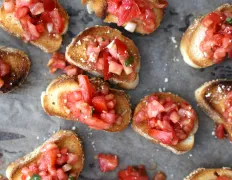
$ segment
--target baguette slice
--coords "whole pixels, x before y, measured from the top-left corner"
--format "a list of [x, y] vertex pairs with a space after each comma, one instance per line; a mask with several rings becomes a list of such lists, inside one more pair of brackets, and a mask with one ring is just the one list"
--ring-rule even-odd
[[84, 154], [81, 142], [74, 132], [66, 130], [61, 130], [51, 136], [45, 143], [37, 148], [32, 152], [21, 158], [12, 163], [8, 166], [6, 171], [6, 175], [9, 180], [20, 180], [21, 178], [22, 173], [21, 172], [22, 168], [26, 166], [32, 162], [36, 162], [40, 156], [40, 151], [42, 147], [46, 144], [53, 142], [58, 145], [59, 149], [63, 147], [67, 148], [69, 152], [74, 153], [78, 155], [78, 162], [74, 165], [73, 166], [73, 172], [77, 174], [77, 178], [78, 177], [83, 168], [84, 162]]
[[[13, 13], [6, 13], [6, 11], [4, 9], [3, 4], [2, 7], [0, 9], [0, 28], [1, 26], [4, 30], [20, 39], [24, 40], [26, 42], [24, 39], [23, 32], [23, 30], [20, 23], [15, 17]], [[48, 53], [52, 53], [57, 51], [61, 46], [62, 42], [62, 35], [51, 36], [47, 31], [43, 33], [39, 39], [32, 41], [28, 41], [32, 44], [39, 48]], [[68, 27], [69, 17], [67, 13], [63, 8], [58, 2], [57, 0], [57, 7], [63, 18], [64, 16], [65, 22], [65, 26], [64, 30], [62, 34], [65, 34], [67, 31]], [[4, 0], [6, 1], [8, 0]]]
[[229, 168], [214, 169], [210, 169], [200, 168], [194, 171], [189, 175], [185, 178], [183, 179], [186, 180], [217, 180], [218, 177], [223, 176], [227, 176], [228, 178], [232, 178], [232, 170]]
[[[147, 139], [152, 141], [154, 143], [159, 144], [164, 147], [170, 150], [174, 153], [177, 154], [181, 154], [185, 153], [189, 151], [193, 148], [194, 144], [194, 135], [198, 129], [198, 118], [196, 118], [194, 122], [195, 122], [194, 127], [188, 138], [180, 142], [176, 145], [175, 146], [171, 146], [166, 144], [164, 144], [150, 136], [149, 137], [147, 124], [146, 122], [138, 124], [133, 121], [132, 122], [132, 128], [133, 128], [135, 132], [139, 133], [139, 134]], [[163, 93], [154, 93], [151, 95], [155, 95], [162, 99], [168, 97], [169, 97], [176, 102], [186, 102], [185, 100], [178, 96], [171, 93], [167, 93], [165, 92]], [[149, 96], [145, 96], [139, 103], [136, 107], [134, 113], [134, 115], [138, 113], [142, 108], [144, 106], [147, 99], [150, 95]]]
[[[118, 19], [115, 15], [108, 13], [107, 12], [107, 1], [105, 0], [82, 0], [82, 4], [86, 5], [89, 13], [95, 12], [96, 16], [100, 18], [104, 18], [104, 22], [109, 23], [116, 23], [117, 25]], [[156, 18], [156, 24], [153, 30], [153, 32], [159, 27], [162, 20], [164, 16], [164, 10], [162, 9], [154, 8], [153, 11]], [[151, 34], [144, 31], [142, 24], [143, 26], [143, 22], [139, 21], [135, 24], [137, 24], [135, 31], [136, 32], [144, 35], [147, 34]], [[159, 3], [159, 0], [154, 0], [151, 2], [158, 3]], [[124, 27], [128, 24], [127, 23], [123, 25]]]
[[[190, 66], [191, 66], [194, 68], [205, 68], [210, 66], [214, 64], [213, 60], [211, 59], [205, 58], [204, 54], [203, 53], [200, 49], [200, 44], [204, 38], [206, 29], [205, 27], [201, 25], [201, 20], [202, 22], [203, 17], [198, 17], [200, 18], [195, 19], [193, 23], [192, 23], [184, 34], [181, 41], [180, 48], [182, 54], [185, 62]], [[229, 4], [223, 4], [223, 5], [219, 7], [214, 11], [223, 11], [229, 9], [231, 9], [232, 11], [232, 6]]]
[[10, 74], [3, 77], [2, 78], [4, 81], [4, 85], [0, 88], [0, 92], [5, 93], [12, 91], [14, 89], [22, 84], [26, 78], [28, 74], [30, 69], [31, 63], [28, 56], [27, 57], [26, 53], [20, 50], [7, 47], [0, 46], [0, 58], [4, 61], [10, 66], [11, 72]]
[[109, 80], [112, 82], [119, 85], [121, 87], [127, 89], [133, 89], [138, 85], [139, 81], [139, 75], [138, 73], [140, 69], [140, 56], [138, 50], [133, 41], [126, 37], [122, 35], [120, 31], [111, 28], [107, 26], [95, 26], [87, 29], [74, 38], [71, 43], [66, 49], [66, 53], [65, 55], [68, 62], [74, 65], [79, 67], [84, 70], [94, 75], [101, 76], [103, 76], [103, 72], [98, 71], [94, 68], [90, 66], [88, 66], [87, 61], [86, 49], [88, 41], [84, 40], [88, 35], [92, 35], [101, 36], [106, 35], [110, 37], [110, 38], [114, 38], [116, 37], [122, 41], [127, 45], [129, 53], [134, 56], [134, 60], [133, 64], [135, 67], [136, 73], [133, 73], [129, 75], [127, 75], [123, 72], [120, 76], [113, 73], [113, 77]]
[[223, 124], [228, 134], [230, 139], [232, 138], [232, 133], [231, 124], [225, 121], [225, 120], [222, 114], [225, 108], [224, 101], [225, 103], [225, 93], [231, 91], [232, 89], [232, 81], [230, 80], [224, 80], [220, 79], [222, 80], [215, 80], [208, 82], [207, 82], [200, 87], [195, 91], [195, 96], [196, 100], [199, 105], [208, 116], [217, 124]]
[[[79, 90], [78, 80], [77, 77], [62, 76], [58, 78], [54, 80], [53, 80], [47, 88], [46, 92], [43, 92], [41, 98], [42, 106], [47, 114], [51, 116], [56, 116], [63, 119], [68, 120], [79, 121], [76, 119], [74, 119], [71, 113], [69, 114], [64, 110], [60, 103], [60, 94], [63, 92]], [[123, 130], [127, 128], [129, 123], [130, 123], [131, 117], [131, 106], [130, 104], [128, 95], [123, 91], [114, 89], [110, 89], [110, 93], [114, 94], [117, 102], [115, 109], [117, 114], [121, 114], [123, 119], [121, 124], [120, 125], [114, 124], [111, 128], [106, 130], [106, 131], [111, 132], [118, 132]], [[98, 87], [102, 85], [107, 83], [102, 80], [98, 78], [93, 78], [89, 80]]]

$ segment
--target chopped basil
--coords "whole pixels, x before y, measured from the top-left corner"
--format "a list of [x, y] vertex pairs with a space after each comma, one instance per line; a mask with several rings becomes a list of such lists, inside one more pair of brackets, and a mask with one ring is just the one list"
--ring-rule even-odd
[[134, 62], [134, 58], [135, 57], [131, 56], [125, 61], [125, 66], [127, 67], [133, 63]]
[[35, 174], [29, 179], [32, 180], [41, 180], [41, 177], [39, 175]]
[[228, 17], [226, 19], [227, 24], [232, 25], [232, 18]]
[[75, 178], [70, 175], [69, 174], [68, 180], [75, 180]]

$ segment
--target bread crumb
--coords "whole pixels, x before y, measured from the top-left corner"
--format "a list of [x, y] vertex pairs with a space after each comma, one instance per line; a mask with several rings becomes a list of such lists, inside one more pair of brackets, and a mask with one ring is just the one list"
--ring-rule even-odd
[[192, 157], [192, 154], [189, 154], [190, 157]]
[[39, 140], [40, 138], [41, 137], [37, 136], [36, 139]]
[[76, 128], [74, 125], [72, 128], [73, 131], [77, 129]]
[[175, 45], [175, 48], [178, 48], [178, 45]]
[[81, 41], [80, 40], [76, 43], [79, 45], [81, 45]]
[[176, 37], [171, 37], [172, 42], [175, 44], [177, 43], [176, 39], [174, 38]]
[[215, 136], [215, 131], [212, 131], [212, 135]]
[[163, 91], [167, 90], [165, 89], [167, 88], [163, 88]]
[[169, 81], [168, 78], [165, 78], [164, 82], [167, 83]]
[[162, 92], [162, 90], [163, 89], [159, 88], [159, 92]]

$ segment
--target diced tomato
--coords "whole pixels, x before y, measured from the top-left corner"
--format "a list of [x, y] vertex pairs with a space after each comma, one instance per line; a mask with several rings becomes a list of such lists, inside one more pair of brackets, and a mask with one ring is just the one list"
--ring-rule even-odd
[[109, 60], [108, 62], [109, 53], [107, 51], [103, 51], [104, 66], [104, 80], [107, 80], [111, 78], [111, 74], [109, 72]]
[[223, 124], [220, 124], [216, 127], [215, 131], [216, 137], [219, 139], [223, 139], [225, 136], [225, 132]]
[[164, 111], [164, 108], [158, 101], [154, 100], [153, 101], [148, 103], [147, 108], [147, 113], [149, 118], [155, 118], [158, 114], [159, 113]]
[[68, 178], [67, 174], [62, 170], [64, 169], [59, 168], [61, 169], [57, 169], [57, 178], [60, 180], [67, 180]]
[[10, 65], [5, 62], [4, 61], [0, 59], [0, 77], [2, 77], [10, 73]]
[[131, 167], [133, 166], [128, 166], [127, 169], [119, 171], [118, 176], [119, 180], [148, 180], [148, 176], [146, 172], [145, 168], [142, 164], [141, 166]]
[[149, 135], [154, 138], [162, 142], [162, 143], [171, 145], [172, 143], [172, 139], [173, 141], [174, 136], [173, 132], [162, 131], [154, 129], [150, 129], [149, 131]]
[[82, 74], [83, 72], [81, 69], [73, 65], [69, 65], [65, 67], [67, 68], [64, 69], [64, 71], [68, 76], [75, 76], [79, 74]]
[[99, 154], [98, 156], [98, 160], [99, 166], [101, 171], [104, 172], [113, 171], [118, 165], [118, 159], [116, 155], [104, 154]]
[[95, 110], [99, 112], [106, 111], [108, 110], [107, 105], [107, 103], [104, 96], [96, 96], [92, 99], [92, 103], [93, 105]]
[[45, 11], [51, 11], [55, 9], [56, 7], [56, 0], [43, 0], [43, 4]]
[[68, 158], [67, 163], [73, 165], [78, 161], [78, 156], [76, 154], [72, 153], [68, 153]]
[[15, 4], [14, 0], [7, 0], [9, 1], [5, 0], [3, 4], [3, 6], [5, 10], [7, 13], [11, 13], [14, 12], [15, 8]]
[[64, 23], [64, 19], [59, 12], [58, 9], [54, 9], [51, 13], [50, 11], [51, 20], [53, 24], [54, 27], [53, 28], [54, 33], [59, 34], [63, 32], [64, 30], [64, 25], [65, 27]]
[[29, 8], [24, 6], [20, 8], [17, 8], [15, 13], [15, 17], [20, 19], [27, 15], [29, 12]]
[[36, 25], [36, 30], [37, 28], [38, 33], [42, 33], [46, 31], [45, 30], [44, 24], [40, 23], [41, 24]]
[[83, 75], [79, 75], [78, 78], [79, 84], [81, 88], [82, 94], [84, 101], [88, 103], [89, 104], [91, 103], [92, 95], [92, 89], [89, 81], [88, 76]]
[[107, 0], [107, 3], [108, 7], [107, 11], [115, 15], [117, 14], [117, 11], [120, 6], [122, 0]]
[[159, 171], [161, 172], [157, 172], [154, 177], [153, 180], [166, 180], [166, 176], [163, 172]]
[[231, 178], [225, 175], [223, 175], [219, 177], [218, 176], [216, 180], [231, 180]]
[[36, 3], [31, 6], [30, 7], [30, 11], [32, 14], [33, 15], [38, 15], [43, 13], [44, 11], [44, 6], [42, 2], [38, 2]]
[[0, 77], [0, 88], [2, 88], [4, 84], [4, 82]]
[[36, 39], [40, 37], [40, 35], [35, 25], [33, 24], [29, 21], [28, 22], [28, 29], [30, 33], [33, 38], [31, 39]]
[[94, 117], [86, 119], [83, 123], [87, 124], [89, 127], [94, 127], [96, 129], [101, 130], [105, 130], [110, 128], [111, 126], [111, 124], [105, 122], [100, 119]]
[[121, 75], [121, 74], [123, 70], [123, 66], [118, 63], [117, 63], [113, 61], [112, 60], [109, 64], [109, 73], [115, 73], [113, 74]]
[[116, 45], [118, 54], [122, 56], [127, 56], [128, 54], [128, 50], [127, 52], [128, 49], [125, 43], [123, 42], [117, 38], [114, 40]]
[[102, 94], [105, 95], [109, 94], [109, 86], [105, 84], [100, 88], [102, 88], [101, 91]]
[[66, 163], [68, 160], [68, 155], [66, 154], [61, 154], [59, 158], [59, 155], [56, 160], [56, 164], [58, 165], [62, 165]]
[[109, 124], [114, 124], [117, 118], [116, 114], [114, 113], [103, 112], [102, 114], [101, 112], [101, 119], [108, 123]]

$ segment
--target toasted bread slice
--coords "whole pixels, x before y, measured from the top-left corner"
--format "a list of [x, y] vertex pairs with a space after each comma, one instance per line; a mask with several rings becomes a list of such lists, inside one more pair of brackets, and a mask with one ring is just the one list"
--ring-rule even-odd
[[211, 119], [215, 121], [216, 124], [223, 124], [230, 138], [232, 138], [232, 133], [231, 124], [225, 121], [224, 116], [223, 118], [223, 113], [225, 109], [225, 98], [226, 92], [228, 92], [232, 90], [232, 80], [212, 80], [214, 81], [207, 82], [200, 87], [195, 91], [195, 96], [196, 100], [199, 105], [203, 110]]
[[[194, 20], [194, 21], [189, 27], [183, 35], [180, 46], [181, 53], [182, 53], [184, 60], [188, 65], [193, 67], [194, 68], [205, 68], [210, 66], [214, 64], [213, 59], [209, 59], [205, 57], [203, 53], [200, 49], [200, 45], [202, 41], [205, 37], [205, 33], [207, 29], [203, 26], [201, 24], [203, 17], [200, 17]], [[219, 7], [214, 11], [224, 11], [228, 9], [231, 9], [232, 11], [232, 5], [228, 4], [223, 4], [223, 5]]]
[[69, 152], [74, 153], [78, 155], [78, 162], [74, 165], [71, 167], [73, 168], [72, 172], [77, 174], [77, 178], [78, 177], [83, 168], [84, 162], [84, 154], [81, 141], [80, 140], [76, 135], [74, 132], [66, 130], [61, 130], [51, 136], [45, 143], [37, 148], [32, 152], [21, 158], [12, 163], [8, 166], [6, 171], [6, 175], [9, 180], [20, 180], [21, 178], [22, 173], [21, 172], [22, 168], [28, 165], [33, 162], [36, 162], [40, 156], [40, 151], [41, 149], [44, 145], [52, 142], [56, 144], [59, 148], [63, 148], [63, 147], [67, 148]]
[[[19, 21], [15, 18], [14, 13], [7, 13], [4, 9], [3, 4], [2, 7], [0, 9], [0, 27], [1, 27], [6, 31], [11, 34], [23, 40], [24, 40], [23, 31], [22, 27]], [[56, 35], [54, 36], [50, 35], [47, 31], [43, 33], [39, 39], [32, 41], [30, 41], [30, 43], [36, 46], [44, 51], [48, 53], [52, 53], [57, 51], [61, 46], [62, 42], [62, 35]], [[63, 18], [64, 16], [65, 22], [65, 26], [64, 30], [62, 34], [65, 34], [67, 31], [68, 27], [69, 17], [67, 13], [63, 8], [57, 1], [57, 7]]]
[[183, 179], [186, 180], [217, 180], [218, 177], [222, 176], [226, 176], [230, 178], [232, 178], [232, 170], [229, 168], [214, 169], [210, 169], [200, 168], [196, 170], [189, 175], [185, 178]]
[[101, 36], [105, 35], [111, 37], [109, 38], [114, 38], [116, 37], [122, 41], [127, 45], [129, 53], [134, 56], [134, 60], [133, 65], [135, 67], [136, 73], [132, 73], [128, 75], [124, 72], [119, 76], [120, 75], [113, 74], [112, 78], [110, 78], [110, 81], [114, 83], [119, 85], [121, 87], [127, 89], [133, 89], [138, 85], [139, 79], [139, 75], [138, 73], [140, 69], [140, 56], [137, 48], [133, 42], [133, 41], [126, 37], [122, 35], [120, 31], [111, 28], [107, 26], [95, 26], [87, 29], [74, 38], [71, 43], [66, 49], [66, 53], [65, 55], [68, 62], [79, 67], [84, 70], [87, 71], [92, 74], [99, 76], [103, 76], [103, 72], [99, 71], [92, 67], [87, 65], [87, 60], [86, 47], [88, 43], [85, 39], [88, 35], [92, 35]]
[[[174, 153], [177, 154], [181, 154], [185, 153], [189, 151], [193, 148], [194, 144], [194, 135], [196, 132], [198, 128], [198, 118], [196, 118], [194, 122], [195, 122], [194, 127], [188, 138], [180, 142], [176, 145], [175, 146], [171, 146], [166, 144], [164, 144], [150, 136], [149, 137], [148, 130], [148, 126], [146, 122], [141, 122], [143, 123], [138, 124], [133, 121], [132, 122], [132, 128], [138, 133], [142, 136], [150, 140], [155, 143], [159, 144], [164, 147], [170, 150]], [[164, 93], [154, 93], [148, 96], [145, 96], [139, 103], [136, 107], [134, 113], [134, 115], [138, 113], [142, 108], [145, 104], [148, 97], [152, 95], [156, 95], [157, 96], [161, 99], [163, 99], [167, 97], [169, 97], [176, 102], [185, 102], [187, 101], [178, 96], [171, 93], [167, 93], [163, 92]]]
[[[104, 22], [109, 23], [116, 23], [117, 25], [118, 19], [115, 15], [108, 13], [107, 12], [107, 1], [105, 0], [82, 0], [82, 4], [86, 4], [87, 5], [87, 9], [89, 13], [95, 12], [96, 16], [100, 18], [104, 18]], [[153, 8], [153, 11], [156, 18], [156, 22], [153, 32], [159, 27], [162, 20], [164, 16], [164, 11], [163, 9]], [[143, 28], [143, 22], [137, 20], [136, 22], [137, 26], [136, 27], [135, 32], [145, 35], [145, 34], [149, 34], [151, 33], [147, 33]], [[159, 3], [159, 0], [152, 0], [152, 2], [157, 3]], [[125, 27], [127, 24], [122, 25]]]
[[0, 46], [0, 58], [4, 61], [9, 65], [11, 70], [9, 75], [7, 75], [1, 78], [4, 80], [4, 85], [0, 88], [0, 92], [5, 93], [12, 91], [15, 88], [19, 86], [23, 83], [26, 78], [28, 74], [30, 69], [31, 63], [28, 56], [22, 51], [20, 51], [20, 50], [7, 47]]
[[[54, 80], [53, 80], [47, 88], [46, 92], [43, 92], [41, 98], [42, 106], [47, 114], [51, 116], [56, 116], [60, 118], [62, 118], [66, 120], [70, 120], [79, 121], [76, 119], [74, 119], [71, 113], [68, 114], [63, 108], [60, 103], [60, 97], [61, 93], [70, 91], [74, 91], [79, 89], [78, 81], [77, 77], [74, 77], [62, 76], [58, 78]], [[114, 124], [111, 128], [106, 130], [106, 131], [111, 132], [118, 132], [123, 130], [128, 127], [129, 122], [130, 124], [131, 116], [131, 108], [128, 95], [123, 91], [114, 89], [110, 89], [110, 93], [114, 94], [117, 102], [115, 109], [117, 114], [121, 114], [123, 119], [121, 124], [120, 125]], [[106, 83], [102, 80], [98, 78], [94, 78], [89, 80], [94, 84], [98, 87]]]

